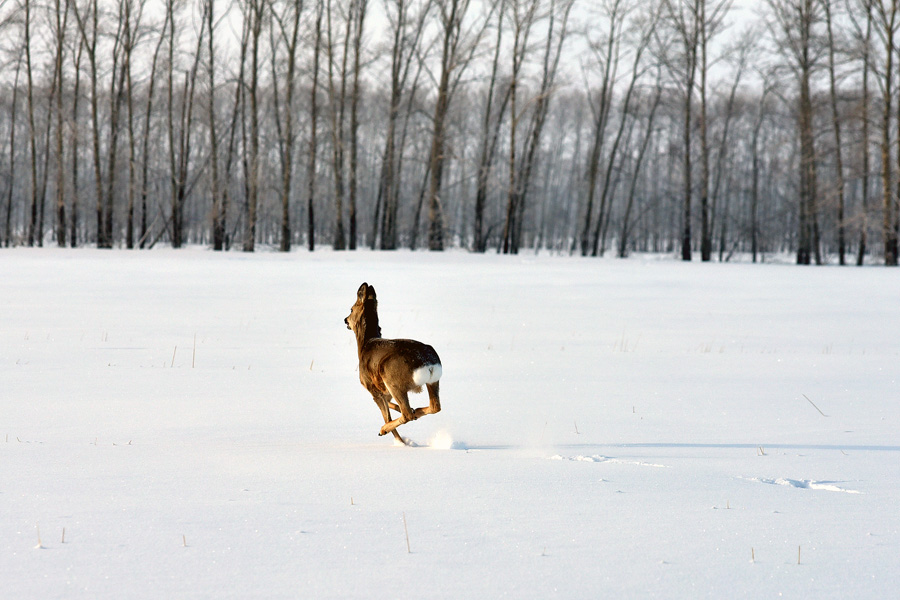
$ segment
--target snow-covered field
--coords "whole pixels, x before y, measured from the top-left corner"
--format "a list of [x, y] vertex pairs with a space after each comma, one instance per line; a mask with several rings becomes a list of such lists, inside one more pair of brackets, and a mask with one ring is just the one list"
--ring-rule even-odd
[[[149, 252], [17, 249], [0, 251], [0, 595], [4, 598], [890, 598], [900, 587], [900, 274], [892, 269], [682, 263], [669, 259], [589, 260], [577, 258], [417, 253], [216, 254], [200, 249]], [[395, 447], [390, 437], [377, 437], [382, 415], [357, 380], [355, 339], [342, 323], [363, 280], [377, 287], [383, 333], [432, 343], [443, 359], [442, 412], [399, 428], [417, 447]]]

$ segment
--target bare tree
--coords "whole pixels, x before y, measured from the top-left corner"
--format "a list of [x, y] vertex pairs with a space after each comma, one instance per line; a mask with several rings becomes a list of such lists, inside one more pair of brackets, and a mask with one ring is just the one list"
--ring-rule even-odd
[[272, 30], [277, 25], [280, 42], [284, 44], [287, 64], [285, 78], [284, 107], [280, 108], [278, 85], [279, 78], [276, 67], [275, 41], [272, 42], [272, 70], [276, 118], [282, 170], [281, 185], [281, 201], [282, 213], [280, 250], [284, 252], [290, 251], [291, 245], [290, 203], [293, 168], [293, 158], [295, 142], [294, 105], [297, 53], [300, 29], [300, 19], [303, 9], [302, 0], [295, 0], [286, 3], [280, 12], [272, 8]]
[[[438, 11], [441, 43], [440, 70], [432, 126], [432, 137], [429, 158], [428, 215], [428, 248], [436, 252], [444, 249], [444, 220], [441, 196], [445, 158], [447, 116], [454, 87], [451, 80], [451, 76], [457, 77], [469, 64], [469, 60], [464, 58], [465, 50], [464, 46], [465, 38], [463, 24], [472, 0], [436, 0], [436, 6]], [[470, 51], [477, 40], [469, 40]], [[476, 39], [481, 37], [482, 25]]]
[[900, 3], [896, 0], [870, 0], [869, 8], [873, 13], [875, 30], [883, 45], [884, 64], [881, 71], [882, 108], [881, 131], [882, 223], [882, 233], [884, 248], [884, 260], [886, 266], [896, 266], [898, 261], [898, 239], [893, 227], [895, 200], [892, 195], [891, 144], [891, 119], [894, 101], [893, 95], [894, 73], [894, 55], [898, 46], [896, 37], [900, 26]]
[[810, 264], [814, 255], [817, 265], [822, 263], [819, 241], [818, 218], [817, 158], [815, 145], [811, 79], [820, 62], [822, 45], [817, 43], [818, 28], [822, 20], [821, 7], [817, 0], [766, 0], [772, 14], [771, 30], [778, 41], [780, 50], [798, 83], [798, 99], [797, 114], [800, 145], [800, 181], [797, 260], [797, 264]]
[[845, 220], [845, 185], [841, 123], [838, 110], [838, 97], [836, 73], [835, 42], [832, 14], [832, 0], [821, 0], [824, 12], [827, 34], [829, 86], [829, 91], [833, 133], [835, 142], [835, 168], [836, 184], [835, 195], [837, 200], [838, 256], [840, 265], [845, 265], [846, 243]]
[[733, 0], [699, 0], [699, 61], [698, 65], [700, 80], [699, 85], [700, 107], [701, 165], [701, 261], [710, 261], [712, 251], [712, 224], [709, 194], [710, 178], [710, 156], [708, 136], [708, 87], [707, 83], [710, 65], [709, 50], [710, 40], [721, 31], [723, 21], [731, 7]]
[[63, 94], [63, 63], [69, 12], [69, 0], [54, 0], [53, 5], [54, 9], [51, 21], [53, 25], [55, 46], [54, 67], [56, 73], [54, 77], [57, 85], [56, 100], [56, 130], [55, 134], [56, 170], [56, 231], [57, 243], [59, 247], [65, 247], [67, 233], [65, 191]]
[[598, 96], [591, 99], [590, 105], [593, 112], [593, 137], [586, 172], [586, 203], [584, 223], [581, 231], [580, 242], [582, 256], [586, 256], [590, 248], [590, 236], [597, 182], [599, 176], [600, 160], [603, 154], [618, 69], [622, 39], [627, 17], [633, 6], [622, 0], [611, 0], [601, 5], [603, 17], [607, 26], [602, 38], [598, 40], [589, 40], [593, 51], [592, 58], [599, 67], [601, 72]]
[[672, 69], [684, 95], [683, 122], [682, 134], [683, 144], [683, 197], [681, 251], [682, 260], [690, 261], [692, 257], [692, 196], [693, 192], [692, 173], [692, 149], [693, 101], [698, 62], [698, 49], [701, 33], [702, 18], [699, 11], [703, 0], [666, 0], [664, 4], [667, 13], [667, 17], [676, 33], [680, 54], [677, 60], [668, 60], [668, 66]]
[[231, 241], [237, 237], [237, 228], [242, 225], [242, 218], [236, 218], [231, 233], [227, 232], [225, 221], [228, 213], [228, 207], [233, 204], [230, 190], [233, 182], [235, 162], [238, 154], [236, 150], [239, 134], [245, 148], [240, 157], [245, 175], [243, 181], [244, 203], [242, 208], [244, 216], [249, 212], [248, 199], [249, 162], [247, 158], [246, 145], [246, 112], [245, 108], [246, 100], [246, 84], [247, 55], [250, 44], [252, 19], [243, 18], [239, 48], [238, 72], [233, 97], [227, 147], [225, 154], [224, 175], [221, 213], [223, 217], [222, 225], [225, 249], [230, 249]]
[[367, 9], [367, 0], [354, 0], [351, 4], [351, 18], [353, 25], [353, 78], [351, 95], [349, 189], [349, 250], [355, 250], [357, 243], [357, 212], [358, 164], [358, 146], [359, 122], [358, 111], [360, 94], [361, 49], [365, 18]]
[[[853, 34], [858, 48], [857, 53], [862, 65], [862, 71], [859, 107], [859, 116], [861, 133], [860, 148], [860, 207], [858, 219], [859, 225], [859, 238], [856, 261], [857, 266], [863, 266], [867, 252], [868, 230], [868, 205], [870, 182], [870, 102], [869, 78], [871, 69], [872, 36], [873, 20], [871, 0], [847, 0], [847, 14], [853, 29]], [[860, 23], [856, 10], [864, 10], [865, 20], [864, 25]]]
[[142, 152], [140, 201], [141, 207], [139, 247], [143, 249], [147, 243], [151, 233], [148, 218], [149, 174], [151, 131], [151, 117], [153, 113], [157, 67], [159, 58], [165, 40], [171, 14], [167, 9], [164, 13], [164, 21], [160, 27], [157, 41], [150, 65], [148, 88], [146, 94], [146, 101], [144, 119]]
[[340, 90], [336, 88], [334, 71], [336, 63], [333, 16], [336, 11], [333, 6], [333, 0], [328, 0], [327, 9], [327, 35], [328, 89], [332, 142], [332, 166], [334, 186], [335, 217], [333, 246], [335, 250], [343, 250], [347, 248], [347, 244], [343, 218], [344, 206], [344, 152], [347, 67], [351, 34], [352, 20], [349, 14], [345, 14], [345, 32], [343, 40], [343, 49], [340, 67]]
[[697, 117], [700, 139], [700, 237], [701, 261], [711, 260], [712, 246], [712, 225], [710, 199], [710, 150], [708, 136], [708, 75], [710, 66], [709, 43], [721, 30], [724, 19], [731, 7], [732, 0], [665, 0], [667, 19], [675, 33], [677, 41], [677, 51], [674, 57], [666, 57], [668, 64], [684, 94], [683, 123], [683, 197], [681, 255], [683, 260], [690, 261], [692, 256], [692, 207], [693, 185], [692, 145], [695, 89], [699, 99], [699, 113]]
[[83, 52], [85, 47], [85, 41], [82, 36], [78, 36], [74, 65], [74, 80], [72, 98], [71, 127], [70, 143], [71, 153], [71, 208], [68, 215], [69, 224], [69, 245], [73, 248], [78, 245], [79, 208], [79, 167], [80, 163], [78, 150], [79, 146], [79, 109], [81, 94], [80, 88], [81, 84], [81, 68]]
[[318, 103], [317, 99], [322, 30], [322, 21], [324, 10], [324, 0], [316, 0], [316, 9], [315, 38], [313, 52], [312, 82], [310, 96], [310, 131], [307, 176], [307, 241], [309, 252], [315, 251], [315, 213], [314, 209], [316, 169], [318, 113]]
[[220, 188], [219, 163], [219, 141], [216, 120], [215, 100], [216, 96], [215, 65], [215, 0], [204, 0], [204, 11], [207, 23], [207, 61], [208, 93], [207, 116], [209, 134], [210, 156], [210, 192], [212, 201], [211, 214], [211, 221], [213, 249], [221, 252], [225, 246], [225, 232], [227, 213], [227, 201]]
[[26, 93], [29, 139], [30, 181], [31, 198], [27, 240], [29, 246], [35, 246], [35, 234], [37, 225], [39, 196], [38, 183], [37, 135], [35, 118], [34, 81], [34, 68], [32, 58], [32, 0], [24, 0], [24, 46], [26, 77]]
[[254, 252], [257, 223], [260, 180], [260, 147], [259, 112], [259, 61], [260, 45], [259, 41], [266, 15], [267, 0], [244, 0], [244, 16], [249, 21], [250, 41], [250, 79], [247, 91], [250, 101], [250, 128], [248, 178], [247, 221], [244, 234], [243, 245], [243, 252]]
[[99, 104], [100, 100], [99, 81], [99, 70], [97, 48], [100, 33], [99, 28], [99, 15], [98, 0], [88, 0], [86, 7], [79, 8], [77, 1], [72, 5], [88, 60], [89, 72], [91, 124], [92, 140], [92, 153], [96, 200], [97, 236], [97, 248], [112, 248], [112, 240], [107, 238], [104, 225], [105, 221], [104, 182], [102, 176], [100, 148], [100, 125]]
[[498, 108], [495, 108], [494, 96], [497, 91], [498, 75], [502, 43], [504, 11], [504, 6], [502, 2], [497, 16], [496, 35], [493, 50], [493, 57], [486, 98], [483, 110], [480, 153], [477, 176], [476, 195], [474, 213], [473, 249], [477, 252], [485, 252], [491, 228], [485, 231], [484, 224], [484, 216], [490, 173], [495, 159], [500, 130], [512, 87], [507, 85]]
[[516, 158], [517, 143], [516, 136], [520, 114], [517, 110], [518, 84], [521, 69], [526, 59], [526, 53], [529, 48], [529, 37], [536, 18], [539, 0], [505, 0], [508, 7], [506, 12], [512, 31], [512, 62], [510, 74], [510, 94], [509, 155], [506, 216], [503, 234], [502, 249], [504, 253], [510, 253], [512, 233], [515, 227], [517, 192], [517, 162]]
[[[172, 208], [172, 239], [173, 247], [180, 248], [185, 241], [184, 211], [190, 184], [188, 180], [193, 138], [193, 113], [195, 97], [196, 81], [206, 29], [207, 19], [201, 19], [201, 26], [194, 50], [190, 69], [185, 72], [178, 121], [177, 132], [173, 122], [174, 103], [172, 97], [172, 57], [170, 53], [169, 102], [169, 120], [168, 124], [170, 144], [170, 168]], [[170, 21], [170, 30], [174, 41], [174, 16]]]
[[121, 126], [120, 117], [122, 106], [125, 100], [125, 77], [127, 72], [124, 59], [125, 51], [125, 37], [126, 21], [124, 14], [130, 4], [125, 0], [120, 0], [118, 8], [119, 13], [116, 22], [116, 28], [113, 34], [109, 96], [109, 141], [107, 147], [107, 164], [104, 196], [103, 219], [103, 228], [104, 236], [111, 248], [113, 241], [113, 211], [115, 203], [116, 182], [118, 173], [117, 165], [118, 155], [118, 144]]
[[[643, 17], [633, 20], [634, 32], [632, 63], [629, 82], [621, 103], [621, 116], [611, 145], [608, 150], [609, 156], [601, 183], [599, 212], [591, 237], [591, 256], [598, 256], [604, 249], [604, 232], [609, 222], [612, 201], [618, 181], [615, 176], [616, 166], [626, 159], [625, 153], [620, 153], [621, 144], [627, 137], [626, 130], [633, 123], [628, 117], [632, 110], [632, 106], [639, 83], [650, 67], [643, 58], [659, 22], [659, 14], [653, 6]], [[592, 170], [594, 181], [589, 180], [589, 185], [596, 186], [597, 172]]]
[[720, 195], [724, 180], [732, 178], [731, 169], [726, 172], [726, 166], [732, 153], [730, 136], [735, 118], [737, 94], [745, 72], [754, 55], [758, 52], [758, 31], [752, 27], [742, 33], [734, 47], [727, 49], [726, 53], [734, 64], [735, 71], [725, 108], [717, 158], [715, 164], [715, 174], [713, 188], [709, 198], [710, 216], [709, 230], [710, 237], [717, 221], [719, 221], [719, 245], [718, 256], [720, 263], [724, 259], [728, 237], [728, 228], [729, 196], [725, 194], [722, 219], [717, 219]]
[[542, 63], [541, 80], [536, 96], [531, 101], [534, 105], [526, 138], [528, 146], [523, 159], [517, 167], [518, 171], [516, 186], [512, 188], [515, 195], [514, 205], [516, 214], [511, 243], [511, 251], [516, 253], [521, 243], [525, 217], [526, 202], [542, 136], [556, 83], [557, 71], [568, 32], [568, 19], [575, 0], [551, 0], [548, 9], [549, 19]]
[[632, 228], [631, 215], [635, 201], [635, 195], [641, 167], [653, 136], [655, 118], [662, 99], [663, 89], [662, 69], [658, 66], [655, 90], [652, 97], [649, 101], [650, 107], [646, 120], [646, 124], [639, 147], [638, 153], [633, 168], [631, 181], [624, 212], [622, 217], [621, 228], [619, 238], [618, 255], [621, 259], [627, 256], [629, 237]]
[[15, 74], [13, 82], [12, 98], [10, 106], [9, 161], [8, 184], [6, 196], [6, 200], [4, 234], [4, 245], [9, 248], [11, 241], [11, 222], [15, 183], [14, 179], [16, 150], [16, 131], [19, 79], [22, 63], [22, 58], [21, 53], [16, 57], [15, 64]]
[[136, 6], [133, 0], [122, 0], [122, 11], [121, 15], [124, 20], [124, 59], [123, 67], [125, 75], [125, 86], [124, 91], [126, 98], [128, 142], [128, 172], [126, 226], [126, 247], [130, 249], [134, 247], [134, 213], [136, 189], [136, 139], [134, 123], [134, 112], [133, 55], [140, 36], [141, 24], [145, 2], [144, 0], [138, 0]]
[[376, 203], [371, 244], [374, 249], [380, 229], [380, 248], [387, 250], [397, 249], [398, 243], [398, 220], [401, 174], [402, 151], [400, 121], [404, 91], [411, 97], [415, 91], [408, 89], [412, 64], [420, 49], [420, 43], [432, 4], [431, 0], [422, 0], [417, 3], [406, 0], [385, 0], [384, 4], [390, 25], [391, 42], [391, 76], [389, 105], [378, 197]]

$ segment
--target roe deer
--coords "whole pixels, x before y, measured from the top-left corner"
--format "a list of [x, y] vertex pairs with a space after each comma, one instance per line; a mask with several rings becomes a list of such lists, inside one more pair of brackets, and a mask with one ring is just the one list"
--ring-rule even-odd
[[[377, 299], [374, 287], [364, 282], [357, 291], [357, 299], [344, 323], [356, 335], [359, 358], [359, 377], [362, 384], [372, 395], [383, 416], [385, 424], [378, 435], [392, 433], [398, 442], [406, 443], [396, 430], [398, 426], [427, 414], [440, 412], [439, 385], [442, 369], [438, 355], [430, 345], [407, 339], [382, 339], [377, 312]], [[421, 392], [423, 384], [427, 388], [430, 402], [428, 407], [411, 409], [408, 398], [408, 392]], [[391, 420], [390, 409], [400, 413], [398, 418]]]

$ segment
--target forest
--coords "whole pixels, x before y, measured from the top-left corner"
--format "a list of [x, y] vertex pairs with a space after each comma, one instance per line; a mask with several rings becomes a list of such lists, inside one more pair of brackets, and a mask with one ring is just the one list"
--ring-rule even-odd
[[510, 253], [541, 251], [588, 256], [668, 253], [685, 260], [761, 260], [783, 254], [800, 264], [897, 264], [900, 222], [900, 0], [333, 0], [0, 0], [0, 245], [130, 248], [203, 245], [215, 250], [400, 248]]

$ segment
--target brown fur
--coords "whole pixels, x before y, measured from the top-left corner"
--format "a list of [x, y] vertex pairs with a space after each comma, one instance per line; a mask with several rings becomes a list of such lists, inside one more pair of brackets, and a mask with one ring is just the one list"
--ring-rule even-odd
[[[440, 358], [431, 346], [414, 340], [382, 338], [377, 313], [377, 299], [374, 287], [364, 283], [358, 288], [357, 299], [344, 323], [356, 336], [358, 345], [360, 382], [370, 392], [384, 419], [385, 425], [381, 428], [379, 435], [390, 433], [400, 442], [406, 443], [396, 430], [399, 425], [440, 411], [439, 381], [425, 384], [429, 395], [429, 407], [413, 409], [409, 404], [408, 393], [422, 391], [413, 379], [413, 373], [422, 366], [440, 364]], [[400, 413], [399, 418], [391, 419], [390, 409]]]

